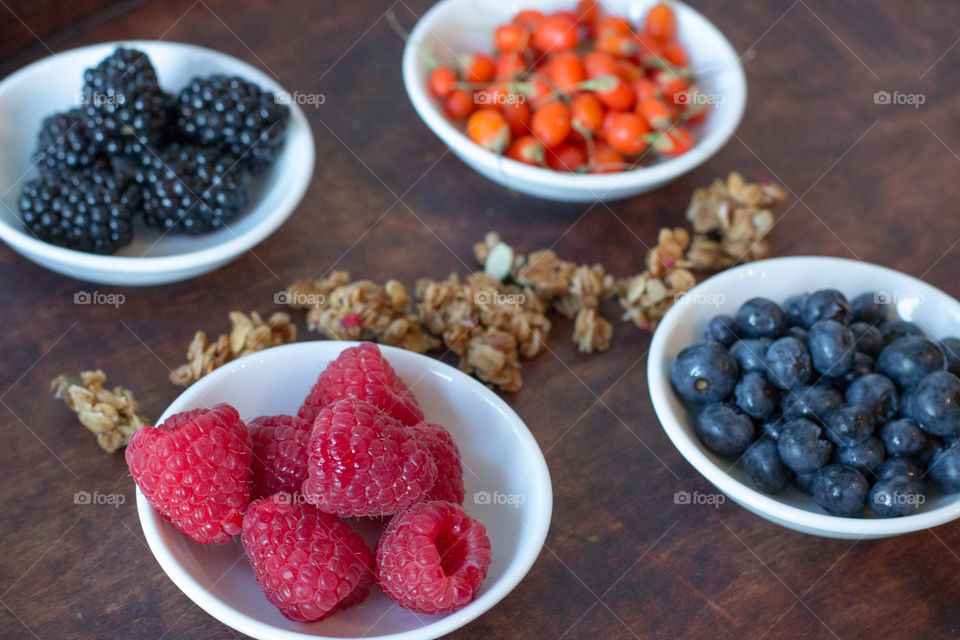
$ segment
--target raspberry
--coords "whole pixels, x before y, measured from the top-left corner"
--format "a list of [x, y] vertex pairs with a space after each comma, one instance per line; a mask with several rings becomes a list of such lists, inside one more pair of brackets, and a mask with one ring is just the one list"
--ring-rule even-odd
[[340, 399], [351, 398], [366, 401], [385, 411], [404, 424], [413, 425], [423, 420], [423, 415], [413, 394], [392, 368], [375, 344], [366, 342], [346, 349], [323, 371], [301, 407], [298, 415], [311, 422], [324, 406]]
[[282, 491], [292, 493], [298, 492], [303, 481], [307, 476], [307, 449], [311, 428], [310, 423], [297, 417], [286, 415], [257, 417], [248, 424], [251, 436], [253, 456], [253, 498], [263, 498]]
[[483, 525], [469, 517], [460, 506], [441, 500], [420, 503], [394, 517], [378, 543], [376, 551], [376, 574], [378, 586], [397, 604], [418, 613], [429, 614], [448, 613], [460, 609], [473, 601], [487, 573], [491, 560], [490, 543]]
[[135, 482], [149, 502], [180, 531], [199, 543], [224, 544], [241, 531], [243, 513], [249, 504], [251, 492], [251, 447], [246, 425], [240, 419], [236, 409], [226, 404], [219, 404], [209, 410], [195, 410], [172, 416], [156, 428], [144, 428], [133, 434], [125, 453], [125, 458]]
[[280, 493], [252, 503], [243, 519], [242, 543], [253, 567], [258, 584], [270, 602], [279, 608], [285, 617], [298, 622], [314, 622], [365, 600], [373, 581], [373, 556], [359, 535], [346, 524], [333, 516], [321, 512], [311, 505], [300, 503], [287, 493]]
[[371, 404], [360, 400], [345, 399], [324, 407], [314, 422], [308, 450], [308, 477], [302, 485], [302, 492], [308, 502], [316, 505], [323, 511], [341, 516], [373, 516], [390, 515], [419, 501], [431, 490], [438, 471], [427, 445], [419, 441], [400, 423]]
[[429, 423], [422, 423], [411, 428], [414, 437], [427, 445], [437, 467], [437, 477], [433, 488], [425, 499], [447, 501], [462, 505], [464, 498], [463, 472], [460, 454], [453, 438], [445, 428], [437, 424]]

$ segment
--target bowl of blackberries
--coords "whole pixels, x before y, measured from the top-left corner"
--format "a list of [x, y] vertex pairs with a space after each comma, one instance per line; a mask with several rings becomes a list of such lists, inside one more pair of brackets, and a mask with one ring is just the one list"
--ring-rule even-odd
[[277, 229], [301, 200], [313, 172], [314, 148], [309, 126], [295, 99], [270, 76], [240, 60], [209, 49], [177, 43], [140, 41], [95, 45], [63, 52], [22, 68], [0, 83], [0, 238], [24, 256], [48, 268], [81, 279], [116, 285], [146, 285], [185, 279], [216, 268], [246, 252]]
[[801, 257], [769, 260], [740, 266], [708, 279], [683, 296], [665, 316], [653, 337], [648, 364], [648, 380], [654, 408], [667, 434], [683, 456], [718, 489], [752, 512], [791, 529], [831, 537], [885, 537], [932, 527], [958, 518], [960, 509], [960, 303], [939, 289], [905, 274], [880, 266], [837, 258]]

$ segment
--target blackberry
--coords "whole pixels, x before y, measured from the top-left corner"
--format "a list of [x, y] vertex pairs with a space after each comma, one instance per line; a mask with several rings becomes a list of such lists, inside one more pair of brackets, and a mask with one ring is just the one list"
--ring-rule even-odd
[[19, 202], [22, 220], [29, 231], [39, 239], [68, 248], [87, 252], [107, 254], [130, 243], [132, 239], [132, 220], [138, 204], [137, 189], [131, 189], [129, 184], [117, 179], [110, 171], [99, 168], [90, 168], [78, 171], [44, 175], [25, 184]]
[[235, 155], [251, 173], [258, 173], [275, 161], [283, 144], [289, 113], [289, 107], [277, 103], [273, 94], [239, 77], [220, 75], [214, 75], [204, 78], [194, 78], [178, 95], [178, 126], [183, 135], [191, 141], [204, 146], [216, 146]]
[[67, 170], [78, 169], [89, 166], [99, 159], [97, 145], [84, 123], [82, 109], [73, 109], [67, 112], [58, 113], [44, 119], [37, 140], [37, 144], [32, 159], [42, 173], [47, 174]]
[[85, 124], [99, 147], [105, 149], [112, 140], [131, 136], [146, 141], [156, 141], [162, 131], [165, 118], [165, 95], [159, 86], [155, 69], [146, 54], [134, 49], [119, 48], [97, 65], [84, 71], [83, 98], [84, 103], [83, 110]]
[[157, 155], [152, 153], [143, 154], [134, 173], [136, 181], [142, 185], [144, 219], [149, 226], [194, 235], [221, 228], [237, 217], [248, 203], [249, 197], [244, 174], [239, 170], [235, 156], [216, 149], [177, 144], [172, 144]]

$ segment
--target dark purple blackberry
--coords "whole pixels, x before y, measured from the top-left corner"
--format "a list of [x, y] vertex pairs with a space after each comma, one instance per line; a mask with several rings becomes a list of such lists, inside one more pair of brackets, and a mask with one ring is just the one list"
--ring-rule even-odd
[[132, 239], [132, 219], [138, 206], [139, 194], [137, 189], [115, 177], [109, 169], [89, 168], [76, 171], [63, 171], [42, 176], [25, 184], [22, 190], [19, 203], [22, 220], [29, 231], [41, 240], [72, 249], [88, 252], [106, 254], [130, 243]]
[[241, 164], [252, 173], [258, 173], [275, 161], [283, 145], [289, 113], [289, 107], [277, 103], [273, 94], [239, 77], [214, 75], [204, 78], [194, 78], [178, 95], [178, 127], [186, 138], [203, 146], [215, 146], [231, 153], [241, 160]]
[[165, 95], [159, 86], [155, 69], [146, 54], [134, 49], [119, 48], [95, 67], [84, 71], [83, 100], [83, 113], [86, 126], [100, 148], [105, 149], [111, 140], [132, 136], [147, 141], [156, 141], [161, 134], [165, 118]]
[[221, 228], [237, 217], [250, 200], [245, 181], [245, 176], [239, 168], [235, 157], [218, 149], [176, 144], [172, 144], [157, 155], [146, 153], [141, 156], [141, 162], [134, 173], [136, 181], [142, 185], [143, 201], [142, 206], [146, 224], [166, 230], [193, 235]]
[[78, 169], [92, 165], [98, 158], [97, 145], [84, 124], [82, 110], [74, 109], [67, 112], [54, 114], [44, 119], [37, 140], [37, 146], [32, 159], [42, 173], [47, 173]]

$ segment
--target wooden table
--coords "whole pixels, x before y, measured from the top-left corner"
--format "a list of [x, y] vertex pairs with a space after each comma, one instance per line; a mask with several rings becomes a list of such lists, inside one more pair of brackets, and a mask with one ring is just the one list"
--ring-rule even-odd
[[[145, 545], [135, 512], [134, 489], [121, 454], [105, 454], [46, 389], [52, 376], [98, 367], [136, 392], [147, 415], [155, 418], [180, 391], [166, 380], [196, 329], [221, 332], [229, 309], [273, 311], [273, 294], [294, 279], [321, 274], [335, 264], [361, 278], [414, 280], [473, 268], [471, 245], [493, 228], [523, 250], [555, 245], [562, 256], [581, 262], [603, 261], [616, 275], [636, 273], [660, 226], [681, 224], [691, 189], [736, 168], [752, 179], [773, 177], [792, 192], [771, 238], [775, 255], [826, 254], [884, 263], [958, 294], [960, 220], [956, 206], [960, 171], [958, 4], [952, 3], [729, 2], [701, 0], [694, 3], [748, 55], [749, 106], [738, 133], [713, 160], [655, 193], [607, 206], [560, 205], [511, 194], [468, 169], [422, 124], [405, 97], [398, 68], [402, 45], [382, 17], [390, 3], [365, 0], [337, 3], [239, 0], [155, 0], [120, 4], [70, 28], [50, 34], [15, 19], [0, 1], [0, 20], [6, 33], [44, 32], [39, 40], [0, 61], [0, 76], [53, 51], [106, 40], [160, 38], [206, 45], [235, 55], [273, 74], [291, 91], [322, 92], [327, 102], [310, 112], [319, 158], [312, 186], [290, 222], [245, 257], [194, 282], [124, 290], [122, 307], [73, 305], [76, 291], [116, 291], [63, 278], [0, 248], [0, 302], [6, 327], [0, 345], [2, 542], [0, 565], [0, 638], [239, 638], [191, 603], [162, 572]], [[718, 507], [674, 504], [674, 492], [712, 490], [665, 438], [646, 395], [645, 361], [650, 335], [616, 321], [614, 347], [606, 354], [581, 356], [570, 342], [571, 324], [557, 319], [548, 352], [524, 366], [525, 388], [506, 398], [530, 426], [545, 453], [555, 485], [554, 520], [541, 557], [524, 582], [493, 610], [451, 638], [866, 638], [957, 637], [960, 527], [950, 525], [888, 541], [834, 541], [807, 536], [775, 526], [728, 502]], [[924, 94], [921, 107], [874, 103], [876, 91]], [[400, 0], [391, 6], [408, 26], [431, 4], [426, 0]], [[120, 507], [74, 504], [77, 491], [125, 496]]]

